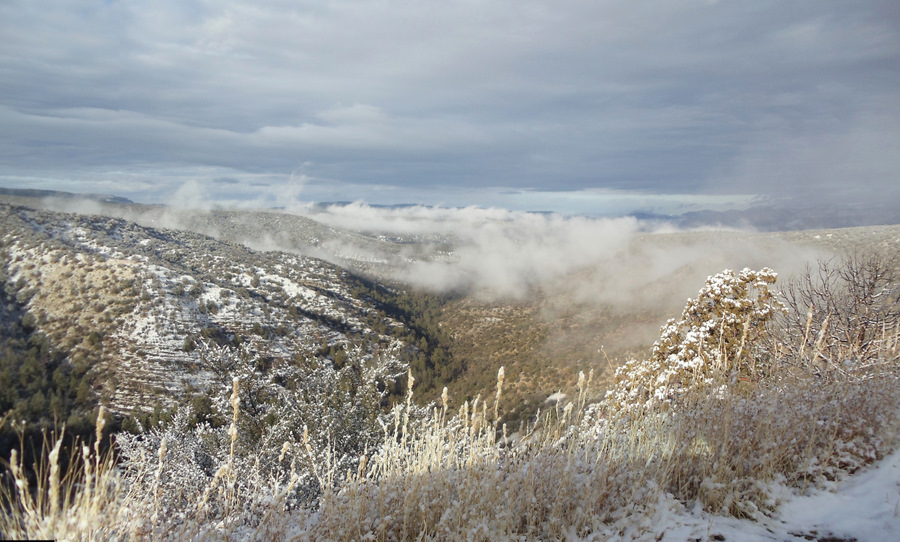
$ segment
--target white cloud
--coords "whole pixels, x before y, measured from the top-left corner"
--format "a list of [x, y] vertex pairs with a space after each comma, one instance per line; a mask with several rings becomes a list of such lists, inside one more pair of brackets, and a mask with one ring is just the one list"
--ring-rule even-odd
[[[735, 186], [745, 188], [755, 186], [772, 195], [801, 198], [805, 202], [825, 202], [866, 201], [883, 203], [900, 197], [900, 155], [895, 151], [900, 148], [900, 111], [891, 104], [900, 103], [900, 94], [886, 96], [868, 104], [861, 100], [858, 110], [847, 119], [819, 119], [820, 130], [816, 131], [779, 121], [763, 127], [735, 163], [735, 170], [723, 181], [731, 187]], [[844, 129], [839, 130], [827, 129], [829, 124], [840, 123]]]
[[[707, 276], [728, 268], [771, 266], [785, 275], [797, 272], [819, 255], [816, 251], [783, 243], [772, 237], [747, 235], [741, 232], [727, 232], [714, 236], [694, 235], [630, 218], [592, 218], [510, 211], [496, 208], [438, 208], [421, 206], [384, 208], [355, 204], [293, 210], [331, 226], [368, 233], [407, 236], [442, 250], [452, 246], [452, 252], [433, 258], [423, 257], [419, 244], [396, 256], [390, 263], [396, 279], [437, 291], [460, 291], [490, 298], [519, 299], [539, 292], [560, 295], [574, 303], [645, 310], [677, 311]], [[325, 251], [362, 254], [360, 246], [326, 245]], [[669, 230], [670, 236], [651, 235]]]
[[495, 208], [439, 208], [419, 206], [388, 209], [357, 203], [349, 205], [334, 205], [312, 215], [317, 221], [347, 229], [375, 233], [414, 236], [440, 245], [446, 242], [453, 246], [453, 253], [445, 258], [425, 259], [409, 253], [402, 257], [412, 259], [404, 264], [398, 260], [398, 278], [423, 287], [444, 291], [454, 289], [481, 292], [494, 296], [515, 297], [527, 294], [531, 288], [543, 287], [553, 278], [562, 276], [603, 260], [622, 249], [638, 227], [638, 221], [629, 218], [613, 219], [595, 219], [518, 212]]

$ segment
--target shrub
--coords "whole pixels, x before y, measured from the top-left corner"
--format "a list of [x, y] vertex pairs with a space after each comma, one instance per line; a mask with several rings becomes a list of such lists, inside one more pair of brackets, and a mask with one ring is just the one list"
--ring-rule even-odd
[[714, 384], [734, 385], [741, 381], [753, 382], [769, 369], [765, 353], [760, 350], [761, 336], [767, 333], [768, 324], [783, 308], [769, 287], [775, 282], [777, 274], [769, 268], [758, 271], [745, 269], [738, 274], [729, 270], [710, 277], [695, 299], [688, 299], [680, 320], [670, 319], [661, 330], [661, 338], [654, 343], [651, 357], [647, 360], [630, 360], [616, 371], [614, 388], [607, 393], [607, 401], [615, 409], [648, 408], [669, 403], [675, 398], [710, 388]]
[[789, 364], [822, 377], [845, 374], [849, 371], [862, 370], [883, 360], [885, 350], [892, 347], [900, 326], [900, 286], [897, 279], [898, 262], [876, 254], [857, 254], [844, 257], [836, 264], [832, 261], [819, 261], [817, 269], [807, 268], [805, 272], [790, 281], [784, 291], [787, 310], [780, 322], [782, 334], [782, 358]]

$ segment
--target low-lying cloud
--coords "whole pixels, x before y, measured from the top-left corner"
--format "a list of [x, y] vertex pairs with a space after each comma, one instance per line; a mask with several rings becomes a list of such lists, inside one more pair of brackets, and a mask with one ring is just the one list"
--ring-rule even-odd
[[[756, 235], [746, 232], [678, 232], [665, 223], [655, 223], [631, 218], [592, 218], [520, 212], [494, 208], [436, 208], [420, 206], [396, 208], [381, 208], [357, 203], [308, 209], [304, 213], [325, 224], [370, 235], [418, 242], [401, 251], [391, 264], [393, 278], [434, 291], [472, 293], [492, 299], [521, 299], [535, 293], [568, 296], [573, 302], [633, 307], [637, 310], [649, 308], [676, 308], [702, 285], [706, 277], [727, 268], [759, 267], [768, 266], [790, 275], [821, 254], [815, 250], [789, 245], [774, 236]], [[423, 255], [421, 242], [430, 248]]]

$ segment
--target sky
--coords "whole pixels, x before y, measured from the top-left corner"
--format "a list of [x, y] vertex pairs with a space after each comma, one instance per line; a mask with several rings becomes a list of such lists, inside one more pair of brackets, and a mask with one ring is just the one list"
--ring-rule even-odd
[[304, 201], [363, 201], [373, 204], [413, 203], [600, 214], [637, 210], [668, 213], [784, 199], [900, 201], [900, 4], [896, 0], [856, 2], [820, 0], [775, 1], [473, 0], [106, 1], [0, 0], [0, 186], [111, 194], [147, 203], [210, 202], [224, 205], [285, 206]]

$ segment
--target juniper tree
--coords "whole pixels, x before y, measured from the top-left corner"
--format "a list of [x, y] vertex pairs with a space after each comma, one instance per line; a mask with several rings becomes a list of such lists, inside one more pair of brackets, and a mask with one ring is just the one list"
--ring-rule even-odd
[[735, 384], [741, 381], [754, 381], [769, 370], [763, 354], [757, 350], [760, 336], [767, 332], [767, 327], [775, 315], [784, 309], [769, 287], [776, 281], [777, 274], [767, 267], [757, 271], [744, 268], [739, 274], [729, 269], [710, 277], [695, 299], [689, 298], [679, 320], [671, 319], [662, 327], [660, 337], [654, 344], [649, 360], [631, 360], [616, 371], [614, 388], [607, 394], [607, 403], [616, 408], [650, 407], [670, 403], [673, 399], [708, 387], [715, 383]]

